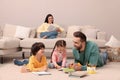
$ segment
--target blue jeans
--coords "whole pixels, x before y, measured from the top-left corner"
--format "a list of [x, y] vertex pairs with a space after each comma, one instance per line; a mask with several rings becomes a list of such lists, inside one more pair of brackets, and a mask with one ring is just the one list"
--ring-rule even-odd
[[102, 52], [101, 54], [100, 52], [103, 62], [103, 64], [106, 64], [108, 57], [108, 56], [107, 52]]
[[27, 64], [28, 64], [29, 60], [27, 59], [25, 59], [22, 61], [15, 59], [14, 60], [14, 64], [20, 66]]
[[[55, 65], [54, 64], [50, 62], [48, 65], [48, 67], [53, 69], [54, 67], [55, 69]], [[58, 65], [61, 66], [62, 66], [62, 60], [61, 62], [57, 62]]]
[[57, 37], [58, 33], [57, 31], [52, 31], [50, 32], [41, 32], [40, 35], [41, 38], [45, 36], [47, 36], [47, 39], [52, 39]]

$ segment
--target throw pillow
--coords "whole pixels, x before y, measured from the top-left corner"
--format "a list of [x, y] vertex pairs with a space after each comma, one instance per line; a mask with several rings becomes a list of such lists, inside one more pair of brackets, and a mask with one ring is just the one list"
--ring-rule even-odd
[[90, 38], [95, 39], [96, 39], [97, 35], [97, 32], [100, 30], [96, 29], [83, 28], [82, 31], [86, 36], [86, 37], [92, 39]]
[[29, 36], [31, 38], [35, 38], [36, 36], [36, 28], [31, 28], [31, 30]]
[[118, 40], [112, 35], [110, 38], [110, 40], [104, 45], [111, 47], [120, 47], [120, 41]]
[[67, 34], [67, 38], [72, 38], [73, 37], [73, 33], [77, 31], [80, 31], [80, 27], [78, 26], [70, 26], [69, 28], [68, 26]]
[[21, 26], [17, 26], [15, 35], [14, 36], [18, 38], [28, 38], [30, 33], [31, 29], [26, 27]]

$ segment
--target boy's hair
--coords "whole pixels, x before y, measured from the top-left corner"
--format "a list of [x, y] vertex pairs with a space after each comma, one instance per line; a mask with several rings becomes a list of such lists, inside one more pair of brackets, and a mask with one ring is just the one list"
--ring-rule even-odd
[[55, 44], [55, 45], [51, 53], [51, 63], [52, 61], [52, 55], [57, 45], [57, 47], [66, 47], [66, 41], [64, 40], [58, 40]]
[[36, 55], [39, 50], [46, 47], [45, 46], [42, 42], [37, 42], [33, 44], [31, 50], [32, 55]]
[[86, 42], [86, 35], [83, 33], [79, 31], [77, 31], [73, 33], [73, 36], [76, 37], [80, 38], [82, 42], [83, 41]]

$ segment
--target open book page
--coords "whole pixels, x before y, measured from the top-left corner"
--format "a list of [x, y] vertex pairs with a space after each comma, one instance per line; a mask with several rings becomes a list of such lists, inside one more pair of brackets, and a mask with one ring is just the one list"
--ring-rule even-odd
[[57, 29], [58, 28], [53, 25], [51, 25], [48, 27], [48, 31], [56, 31]]
[[52, 73], [43, 71], [41, 72], [32, 72], [33, 74], [42, 75], [52, 75], [50, 74]]

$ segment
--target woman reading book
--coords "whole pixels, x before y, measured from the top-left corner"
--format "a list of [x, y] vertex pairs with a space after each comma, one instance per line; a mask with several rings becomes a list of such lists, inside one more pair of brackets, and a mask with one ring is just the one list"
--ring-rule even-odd
[[60, 33], [64, 31], [64, 29], [59, 26], [60, 25], [54, 24], [54, 19], [52, 15], [53, 14], [48, 14], [45, 19], [44, 23], [39, 27], [38, 26], [37, 33], [39, 34], [40, 38], [47, 39], [51, 39], [56, 38], [59, 32], [60, 32]]

